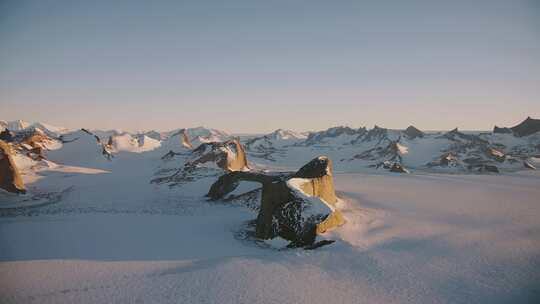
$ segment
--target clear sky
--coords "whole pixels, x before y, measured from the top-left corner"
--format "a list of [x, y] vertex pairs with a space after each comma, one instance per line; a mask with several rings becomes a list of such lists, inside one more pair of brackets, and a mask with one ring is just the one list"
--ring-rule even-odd
[[339, 125], [400, 128], [413, 124], [422, 129], [491, 129], [494, 124], [513, 125], [528, 116], [540, 117], [540, 1], [532, 0], [373, 1], [261, 0], [231, 1], [98, 1], [0, 0], [0, 119], [40, 121], [67, 127], [118, 128], [129, 130], [156, 129], [160, 130], [201, 125], [237, 132], [266, 132], [278, 128], [313, 130]]

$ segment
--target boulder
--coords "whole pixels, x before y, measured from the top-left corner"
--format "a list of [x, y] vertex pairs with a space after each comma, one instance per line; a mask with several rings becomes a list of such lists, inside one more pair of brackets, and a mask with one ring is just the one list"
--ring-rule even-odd
[[0, 188], [13, 193], [26, 193], [26, 189], [24, 183], [20, 174], [13, 159], [12, 154], [13, 153], [10, 145], [4, 141], [0, 140]]

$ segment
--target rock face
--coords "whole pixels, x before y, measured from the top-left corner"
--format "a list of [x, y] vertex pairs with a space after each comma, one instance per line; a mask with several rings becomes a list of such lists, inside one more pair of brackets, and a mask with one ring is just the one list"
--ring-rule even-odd
[[254, 181], [262, 184], [262, 191], [261, 202], [256, 222], [256, 236], [261, 239], [269, 239], [279, 236], [290, 241], [290, 246], [308, 246], [314, 243], [317, 233], [321, 233], [337, 226], [344, 224], [345, 220], [340, 212], [335, 207], [337, 202], [332, 177], [332, 167], [330, 159], [326, 157], [318, 157], [308, 163], [295, 173], [270, 175], [256, 172], [231, 172], [220, 177], [211, 187], [207, 196], [214, 200], [222, 198], [236, 188], [241, 181]]
[[14, 134], [10, 130], [6, 128], [1, 132], [0, 133], [0, 140], [3, 140], [5, 142], [13, 142], [14, 140]]
[[424, 133], [415, 127], [411, 125], [404, 131], [404, 134], [407, 138], [412, 139], [418, 138], [422, 138], [424, 137]]
[[219, 142], [203, 143], [192, 152], [192, 156], [196, 157], [185, 165], [190, 166], [195, 166], [210, 162], [214, 163], [221, 169], [229, 171], [244, 171], [249, 169], [244, 148], [237, 139], [224, 142]]
[[409, 173], [409, 171], [402, 166], [402, 165], [398, 163], [394, 163], [390, 169], [390, 172], [399, 173]]
[[241, 171], [248, 171], [250, 170], [244, 148], [237, 139], [224, 142], [215, 142], [203, 143], [193, 150], [182, 153], [178, 153], [171, 150], [161, 158], [166, 163], [176, 162], [176, 156], [181, 163], [180, 167], [176, 166], [169, 168], [162, 168], [156, 175], [157, 177], [151, 180], [151, 183], [167, 183], [171, 186], [183, 184], [195, 181], [204, 177], [215, 176], [221, 174], [223, 170], [230, 172]]
[[484, 172], [495, 173], [499, 173], [500, 171], [497, 166], [493, 165], [483, 164], [479, 165], [471, 165], [467, 168], [469, 168], [469, 170], [474, 170], [478, 172]]
[[322, 144], [326, 143], [329, 140], [334, 139], [340, 137], [345, 137], [349, 136], [350, 137], [349, 141], [353, 140], [358, 137], [362, 136], [366, 132], [366, 128], [354, 129], [344, 126], [338, 126], [340, 127], [335, 127], [327, 129], [328, 130], [318, 132], [310, 133], [307, 138], [302, 144], [308, 146]]
[[493, 133], [504, 134], [511, 134], [512, 132], [511, 128], [494, 126]]
[[0, 139], [0, 188], [1, 188], [9, 192], [18, 193], [25, 193], [26, 191], [23, 181], [12, 157], [12, 151], [10, 145]]
[[308, 179], [309, 180], [299, 186], [302, 191], [310, 196], [320, 197], [327, 202], [335, 205], [337, 198], [335, 194], [332, 173], [332, 163], [327, 157], [320, 157], [314, 159], [298, 170], [294, 176], [296, 178]]
[[530, 162], [524, 161], [523, 164], [525, 168], [532, 170], [536, 170], [536, 167], [529, 163]]
[[183, 129], [182, 132], [182, 145], [187, 148], [190, 149], [194, 148], [193, 147], [191, 143], [189, 138], [188, 131], [185, 129]]
[[511, 129], [516, 136], [521, 137], [530, 135], [540, 131], [540, 119], [533, 119], [530, 117], [526, 117], [528, 118], [521, 123], [511, 128]]

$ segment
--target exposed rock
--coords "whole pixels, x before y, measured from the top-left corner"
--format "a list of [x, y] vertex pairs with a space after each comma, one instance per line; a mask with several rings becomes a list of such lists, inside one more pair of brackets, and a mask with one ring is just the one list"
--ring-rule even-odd
[[402, 165], [398, 163], [394, 163], [390, 169], [390, 172], [401, 173], [409, 173], [409, 171], [402, 166]]
[[536, 167], [529, 163], [530, 162], [524, 161], [523, 164], [525, 168], [533, 170], [536, 170]]
[[379, 127], [380, 126], [375, 125], [374, 128], [366, 132], [364, 136], [361, 138], [361, 142], [367, 142], [371, 141], [376, 140], [380, 141], [387, 138], [388, 133], [388, 129]]
[[293, 174], [284, 173], [272, 175], [254, 172], [231, 172], [220, 177], [211, 187], [207, 196], [214, 200], [223, 198], [227, 194], [233, 191], [241, 181], [250, 181], [262, 183], [261, 206], [256, 220], [257, 224], [255, 233], [258, 238], [269, 239], [278, 236], [291, 241], [291, 246], [307, 246], [313, 244], [317, 233], [321, 233], [337, 226], [342, 225], [345, 221], [342, 215], [335, 207], [337, 200], [333, 186], [331, 161], [326, 157], [319, 157], [314, 159]]
[[487, 146], [486, 151], [487, 156], [494, 159], [498, 162], [503, 162], [506, 160], [506, 156], [504, 153], [504, 152], [498, 150]]
[[374, 167], [378, 169], [382, 167], [383, 169], [387, 169], [388, 170], [392, 168], [393, 164], [392, 162], [388, 161], [384, 161], [382, 162], [381, 162], [375, 165]]
[[512, 130], [511, 129], [506, 127], [502, 127], [494, 126], [493, 133], [504, 134], [512, 134]]
[[1, 188], [9, 192], [18, 193], [27, 193], [21, 176], [12, 157], [12, 150], [9, 144], [1, 140], [0, 141], [0, 188]]
[[375, 161], [379, 161], [379, 165], [385, 162], [402, 162], [402, 155], [407, 154], [409, 149], [397, 141], [390, 141], [385, 147], [380, 145], [362, 152], [362, 153], [353, 156], [350, 160], [359, 159], [364, 160]]
[[157, 177], [151, 180], [151, 183], [167, 183], [171, 186], [179, 185], [194, 181], [200, 178], [214, 176], [220, 174], [222, 169], [229, 172], [240, 171], [248, 171], [250, 170], [244, 148], [237, 139], [224, 142], [216, 142], [204, 143], [200, 145], [195, 149], [184, 153], [175, 152], [171, 150], [161, 158], [167, 162], [171, 162], [176, 156], [180, 156], [184, 162], [181, 167], [166, 168], [160, 169], [156, 175]]
[[190, 149], [194, 148], [193, 147], [189, 138], [188, 132], [187, 129], [183, 129], [182, 132], [182, 145], [187, 148]]
[[[83, 128], [79, 131], [75, 131], [70, 133], [64, 134], [58, 138], [64, 145], [62, 150], [69, 149], [69, 150], [73, 149], [73, 153], [88, 153], [84, 150], [94, 150], [97, 144], [98, 150], [98, 154], [100, 150], [104, 158], [111, 161], [114, 156], [111, 149], [108, 144], [104, 144], [100, 137], [95, 134], [87, 129]], [[88, 138], [87, 135], [90, 135], [93, 139]], [[78, 150], [82, 148], [83, 150]]]
[[500, 171], [497, 166], [493, 165], [485, 164], [482, 164], [478, 165], [470, 165], [468, 166], [469, 170], [475, 170], [478, 172], [482, 172], [499, 173]]
[[276, 161], [276, 156], [285, 156], [287, 151], [285, 147], [289, 146], [302, 144], [302, 140], [306, 139], [306, 135], [289, 130], [279, 129], [271, 133], [262, 136], [251, 138], [245, 142], [246, 151], [248, 151], [250, 157], [256, 158], [260, 158], [271, 161]]
[[404, 131], [405, 136], [409, 139], [422, 138], [424, 137], [424, 133], [415, 127], [411, 125]]
[[540, 119], [533, 119], [530, 117], [526, 117], [528, 118], [519, 124], [511, 128], [511, 129], [516, 136], [521, 137], [530, 135], [540, 131]]
[[6, 128], [1, 132], [0, 133], [0, 140], [3, 140], [5, 142], [13, 142], [14, 140], [14, 134], [10, 130]]
[[336, 204], [337, 200], [335, 193], [332, 174], [332, 162], [326, 157], [321, 156], [312, 160], [297, 171], [293, 177], [299, 178], [310, 179], [300, 186], [303, 192], [311, 196], [319, 197], [332, 204]]
[[440, 136], [440, 138], [445, 138], [452, 141], [457, 142], [462, 142], [467, 141], [465, 142], [480, 143], [485, 143], [485, 144], [489, 143], [485, 140], [476, 135], [470, 134], [466, 134], [460, 131], [456, 128]]
[[310, 133], [307, 138], [303, 143], [303, 145], [312, 145], [324, 143], [326, 139], [334, 138], [345, 135], [354, 136], [361, 136], [366, 132], [366, 128], [361, 128], [356, 130], [349, 127], [343, 126], [339, 126], [337, 127], [333, 127], [328, 129], [324, 131]]
[[33, 134], [33, 135], [26, 137], [22, 142], [22, 143], [27, 144], [37, 151], [38, 149], [36, 148], [40, 148], [39, 151], [43, 154], [45, 150], [46, 150], [48, 146], [54, 144], [55, 140], [43, 134]]
[[[81, 132], [82, 131], [88, 134], [93, 136], [97, 142], [97, 143], [101, 144], [101, 139], [96, 135], [90, 131], [84, 128], [81, 128]], [[71, 140], [69, 141], [73, 141], [75, 140]]]
[[443, 166], [447, 167], [450, 166], [455, 166], [457, 163], [457, 158], [455, 154], [451, 152], [450, 152], [442, 155], [440, 159], [440, 165]]
[[219, 167], [224, 170], [231, 171], [238, 171], [249, 170], [249, 168], [243, 145], [236, 139], [224, 142], [219, 142], [203, 143], [192, 152], [192, 155], [196, 158], [186, 164], [188, 166], [195, 166], [209, 162], [215, 163]]

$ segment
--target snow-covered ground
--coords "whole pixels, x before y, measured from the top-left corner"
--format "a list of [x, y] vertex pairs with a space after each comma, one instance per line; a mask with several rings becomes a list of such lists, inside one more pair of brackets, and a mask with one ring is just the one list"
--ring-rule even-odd
[[423, 174], [397, 175], [381, 171], [334, 174], [336, 188], [342, 201], [339, 206], [347, 220], [347, 224], [326, 234], [325, 238], [336, 240], [334, 244], [310, 251], [299, 249], [279, 250], [278, 241], [266, 246], [245, 238], [241, 228], [257, 214], [241, 206], [207, 202], [201, 197], [207, 189], [171, 189], [148, 183], [153, 162], [137, 153], [126, 153], [117, 157], [108, 167], [92, 171], [63, 166], [42, 169], [37, 176], [24, 176], [31, 188], [61, 191], [71, 186], [58, 203], [29, 210], [4, 212], [0, 220], [0, 303], [540, 303], [540, 175], [537, 171], [491, 175], [455, 175]]

